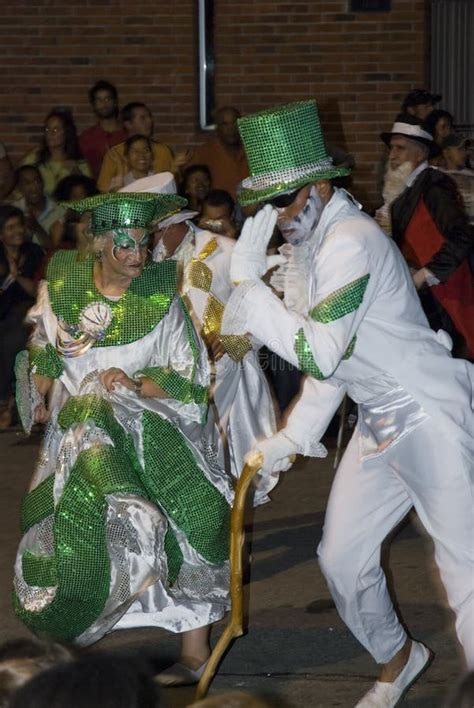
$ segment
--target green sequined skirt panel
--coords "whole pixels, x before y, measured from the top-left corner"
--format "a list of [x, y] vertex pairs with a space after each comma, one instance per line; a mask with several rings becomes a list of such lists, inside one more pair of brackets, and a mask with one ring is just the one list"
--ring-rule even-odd
[[[38, 302], [29, 314], [35, 327], [30, 346], [30, 369], [55, 380], [49, 405], [51, 415], [37, 468], [23, 505], [22, 522], [23, 535], [15, 562], [14, 603], [19, 616], [35, 634], [82, 644], [91, 643], [115, 627], [158, 626], [180, 633], [221, 619], [228, 604], [228, 528], [232, 488], [204, 435], [209, 377], [206, 349], [194, 330], [184, 303], [176, 294], [176, 264], [149, 264], [119, 300], [108, 300], [94, 286], [92, 260], [78, 262], [74, 252], [59, 252], [50, 260], [47, 283], [40, 284]], [[113, 367], [121, 368], [129, 377], [144, 375], [155, 380], [167, 395], [164, 399], [143, 398], [119, 384], [109, 393], [100, 385], [100, 372]]]
[[116, 627], [159, 626], [179, 633], [220, 619], [228, 605], [228, 553], [230, 492], [215, 485], [213, 476], [220, 474], [199, 443], [186, 438], [175, 424], [158, 413], [145, 409], [133, 413], [127, 405], [90, 393], [69, 398], [49, 426], [35, 478], [36, 485], [25, 498], [22, 511], [22, 539], [15, 564], [14, 601], [17, 614], [35, 634], [88, 645]]

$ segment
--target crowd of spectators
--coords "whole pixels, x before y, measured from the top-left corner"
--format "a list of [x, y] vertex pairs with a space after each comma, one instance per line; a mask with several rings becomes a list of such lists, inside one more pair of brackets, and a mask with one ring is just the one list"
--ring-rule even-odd
[[474, 233], [472, 211], [474, 188], [474, 171], [470, 168], [469, 155], [470, 141], [455, 131], [455, 118], [450, 112], [435, 107], [442, 97], [418, 88], [407, 95], [395, 120], [391, 131], [382, 133], [381, 138], [387, 146], [382, 192], [383, 204], [376, 212], [375, 218], [386, 232], [393, 237], [407, 261], [425, 313], [432, 328], [436, 330], [442, 329], [451, 336], [454, 355], [474, 359]]
[[[105, 708], [157, 708], [172, 703], [163, 701], [158, 684], [153, 681], [151, 666], [137, 658], [131, 659], [105, 651], [79, 652], [64, 645], [35, 639], [19, 639], [6, 642], [0, 646], [0, 708]], [[248, 692], [237, 691], [215, 692], [206, 698], [191, 703], [188, 707], [203, 708], [270, 708], [274, 703]], [[474, 671], [462, 676], [448, 692], [443, 708], [471, 708], [474, 700]]]
[[236, 125], [238, 110], [224, 107], [216, 113], [216, 136], [204, 146], [174, 154], [170, 147], [154, 139], [154, 121], [150, 109], [142, 102], [127, 103], [120, 111], [117, 88], [108, 81], [99, 81], [89, 90], [89, 101], [96, 121], [79, 135], [71, 111], [53, 108], [46, 117], [40, 144], [26, 155], [15, 169], [4, 147], [0, 143], [0, 335], [2, 342], [0, 353], [1, 372], [0, 389], [0, 430], [9, 427], [14, 421], [14, 362], [17, 353], [24, 347], [29, 331], [24, 319], [35, 298], [38, 281], [44, 276], [47, 260], [56, 249], [76, 248], [81, 237], [81, 222], [76, 212], [64, 209], [60, 204], [102, 192], [118, 191], [138, 179], [166, 171], [174, 172], [182, 194], [187, 197], [196, 223], [204, 223], [207, 229], [233, 238], [237, 237], [241, 220], [234, 201], [238, 184], [248, 173]]
[[[0, 645], [0, 708], [90, 708], [157, 708], [165, 704], [161, 698], [159, 684], [153, 680], [152, 666], [138, 657], [130, 658], [104, 651], [81, 652], [62, 644], [33, 639], [15, 639]], [[241, 691], [229, 691], [216, 694], [190, 704], [199, 708], [270, 708], [270, 703], [252, 694]], [[174, 705], [167, 700], [166, 706]]]
[[[236, 239], [245, 216], [237, 203], [239, 184], [249, 173], [237, 126], [239, 111], [232, 107], [220, 107], [215, 114], [215, 133], [201, 145], [174, 153], [169, 146], [156, 140], [153, 114], [144, 102], [129, 103], [120, 109], [117, 89], [111, 82], [100, 80], [89, 89], [89, 101], [96, 121], [79, 135], [70, 110], [54, 109], [46, 115], [41, 143], [26, 155], [15, 169], [0, 143], [0, 199], [2, 203], [0, 225], [0, 327], [9, 344], [1, 346], [2, 378], [0, 389], [0, 428], [11, 424], [13, 412], [13, 363], [17, 347], [22, 347], [29, 330], [23, 323], [23, 315], [34, 300], [37, 281], [43, 276], [48, 254], [59, 248], [74, 248], [81, 233], [81, 226], [76, 213], [62, 209], [60, 203], [100, 192], [121, 190], [138, 179], [166, 171], [174, 173], [181, 194], [187, 198], [196, 225]], [[442, 97], [422, 89], [414, 89], [404, 98], [398, 119], [406, 116], [432, 134], [438, 150], [429, 163], [446, 173], [453, 180], [471, 224], [474, 220], [474, 174], [469, 161], [470, 142], [455, 131], [455, 116], [436, 107]], [[385, 230], [391, 235], [391, 206], [406, 187], [405, 165], [395, 169], [386, 155], [382, 163], [380, 183], [383, 203], [376, 213], [376, 218]], [[333, 146], [328, 150], [336, 163], [354, 165], [353, 157]]]
[[[225, 106], [216, 112], [216, 134], [202, 146], [174, 154], [170, 147], [154, 139], [154, 123], [151, 111], [144, 103], [130, 103], [119, 110], [117, 89], [109, 82], [99, 81], [90, 89], [89, 100], [97, 122], [79, 135], [70, 111], [53, 109], [46, 116], [41, 144], [26, 155], [15, 169], [0, 143], [0, 374], [0, 429], [9, 427], [14, 420], [14, 363], [16, 355], [25, 345], [30, 332], [24, 318], [35, 299], [38, 282], [44, 274], [48, 256], [58, 248], [75, 248], [81, 238], [81, 222], [77, 213], [62, 208], [61, 203], [108, 191], [116, 191], [139, 179], [164, 171], [173, 172], [198, 226], [237, 239], [243, 216], [236, 205], [239, 182], [249, 174], [237, 127], [238, 109]], [[0, 650], [0, 706], [15, 708], [68, 706], [122, 706], [152, 707], [161, 704], [157, 688], [149, 676], [128, 663], [108, 656], [75, 658], [68, 650], [35, 643], [19, 643]], [[430, 163], [447, 176], [447, 181], [436, 182], [446, 198], [455, 195], [458, 232], [454, 235], [444, 229], [447, 241], [458, 238], [463, 230], [465, 245], [473, 234], [466, 230], [461, 212], [474, 224], [473, 172], [469, 160], [470, 142], [455, 131], [455, 117], [446, 111], [435, 108], [441, 97], [419, 89], [408, 93], [395, 122], [419, 127], [432, 135], [436, 149], [431, 153]], [[407, 188], [408, 173], [389, 154], [385, 160], [383, 195], [384, 203], [376, 214], [379, 223], [392, 234], [392, 207]], [[251, 698], [236, 695], [227, 702], [203, 702], [197, 705], [265, 705]], [[472, 676], [458, 689], [472, 692]], [[472, 248], [465, 247], [462, 258], [472, 257]], [[432, 275], [441, 280], [443, 274], [434, 268]]]

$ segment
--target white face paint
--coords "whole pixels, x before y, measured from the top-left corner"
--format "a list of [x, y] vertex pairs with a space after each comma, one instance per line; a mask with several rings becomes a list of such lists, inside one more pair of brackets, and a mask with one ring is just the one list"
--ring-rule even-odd
[[[278, 227], [284, 239], [289, 243], [296, 246], [308, 240], [313, 234], [316, 227], [320, 220], [324, 205], [317, 189], [313, 185], [305, 204], [297, 216], [290, 219], [283, 219], [278, 221]], [[277, 212], [281, 213], [285, 210], [277, 208]]]

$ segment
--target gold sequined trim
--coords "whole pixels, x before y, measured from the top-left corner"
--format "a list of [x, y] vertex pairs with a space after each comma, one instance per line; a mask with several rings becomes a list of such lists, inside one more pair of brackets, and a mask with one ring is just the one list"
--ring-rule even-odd
[[236, 362], [241, 361], [244, 357], [252, 348], [251, 343], [249, 338], [243, 335], [220, 335], [219, 338], [223, 345], [228, 355]]
[[213, 238], [205, 244], [203, 248], [196, 258], [192, 260], [197, 260], [202, 261], [204, 260], [214, 253], [218, 246], [217, 239]]
[[224, 311], [224, 305], [210, 292], [204, 313], [202, 323], [202, 330], [203, 336], [207, 336], [211, 334], [219, 334], [221, 327]]
[[208, 292], [210, 291], [212, 282], [212, 271], [206, 264], [194, 258], [189, 265], [187, 275], [187, 279], [189, 287], [194, 287], [203, 291]]

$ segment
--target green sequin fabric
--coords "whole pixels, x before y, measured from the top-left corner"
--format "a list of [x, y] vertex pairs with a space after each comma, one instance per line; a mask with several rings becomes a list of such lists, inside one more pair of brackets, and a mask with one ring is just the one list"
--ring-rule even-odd
[[23, 554], [22, 561], [22, 571], [25, 582], [32, 586], [41, 587], [48, 587], [55, 586], [58, 580], [57, 576], [55, 558], [47, 556], [38, 556], [28, 551]]
[[309, 344], [304, 333], [303, 328], [300, 328], [295, 336], [294, 349], [298, 359], [298, 368], [305, 373], [319, 380], [323, 380], [326, 378], [317, 365]]
[[196, 368], [199, 364], [199, 356], [200, 354], [198, 345], [196, 339], [196, 333], [188, 307], [183, 297], [180, 297], [179, 303], [180, 303], [181, 310], [184, 316], [187, 338], [191, 349], [194, 362], [193, 370], [191, 379], [195, 377]]
[[[319, 380], [323, 380], [326, 378], [316, 363], [309, 344], [306, 339], [303, 329], [301, 328], [297, 333], [295, 337], [295, 342], [294, 349], [298, 359], [298, 368], [305, 373]], [[347, 349], [342, 358], [342, 360], [348, 360], [354, 352], [357, 339], [356, 334], [352, 339]]]
[[103, 337], [94, 343], [94, 347], [114, 346], [134, 342], [149, 334], [168, 312], [176, 291], [177, 281], [176, 261], [169, 260], [159, 263], [147, 263], [141, 275], [133, 279], [128, 289], [118, 301], [109, 300], [99, 292], [94, 283], [93, 274], [94, 259], [90, 257], [78, 262], [76, 251], [58, 251], [51, 260], [47, 270], [48, 290], [52, 308], [56, 316], [65, 322], [72, 330], [79, 329], [80, 316], [83, 309], [95, 302], [106, 303], [112, 312], [112, 319]]
[[357, 335], [354, 335], [354, 336], [349, 344], [347, 349], [342, 358], [344, 360], [348, 360], [352, 355], [354, 353], [355, 347], [357, 340]]
[[[315, 321], [328, 324], [356, 311], [362, 302], [371, 274], [366, 274], [330, 294], [314, 307], [310, 314], [311, 318]], [[317, 379], [322, 380], [326, 378], [317, 364], [305, 335], [302, 327], [295, 335], [294, 350], [297, 356], [300, 370]], [[357, 338], [355, 334], [342, 358], [346, 360], [350, 358], [354, 351]]]
[[127, 193], [105, 193], [86, 198], [82, 200], [61, 203], [62, 207], [82, 213], [91, 213], [91, 230], [94, 236], [116, 228], [147, 229], [153, 224], [158, 222], [179, 211], [187, 205], [187, 200], [174, 194], [136, 193], [131, 192]]
[[105, 523], [107, 508], [106, 496], [117, 491], [146, 496], [142, 485], [131, 473], [129, 460], [118, 450], [110, 446], [95, 446], [80, 453], [71, 471], [70, 476], [54, 513], [54, 537], [55, 549], [54, 560], [37, 559], [33, 562], [28, 558], [24, 563], [30, 584], [40, 586], [49, 578], [57, 577], [57, 592], [51, 603], [40, 612], [28, 611], [21, 605], [18, 596], [13, 596], [17, 615], [34, 633], [51, 637], [61, 641], [72, 641], [86, 630], [97, 618], [104, 608], [109, 595], [110, 577], [110, 562], [107, 548]]
[[[199, 555], [210, 563], [222, 563], [227, 559], [230, 510], [225, 499], [203, 474], [179, 431], [172, 424], [149, 411], [142, 412], [144, 468], [140, 465], [131, 437], [117, 420], [109, 402], [94, 394], [88, 394], [68, 399], [58, 415], [58, 427], [65, 432], [76, 425], [91, 423], [108, 434], [113, 444], [97, 444], [78, 453], [56, 508], [53, 502], [54, 475], [50, 475], [25, 497], [22, 512], [23, 533], [52, 516], [53, 523], [54, 553], [48, 556], [26, 551], [22, 556], [23, 580], [33, 588], [56, 589], [51, 601], [40, 611], [25, 609], [18, 594], [13, 594], [16, 614], [35, 633], [63, 641], [73, 641], [89, 628], [102, 613], [109, 596], [111, 569], [106, 536], [107, 494], [130, 493], [152, 501], [182, 530]], [[176, 581], [183, 563], [183, 554], [171, 526], [165, 536], [169, 584]]]
[[189, 403], [206, 404], [208, 397], [208, 388], [193, 383], [179, 374], [171, 368], [157, 367], [149, 367], [136, 372], [135, 376], [141, 376], [149, 378], [166, 392], [170, 397], [185, 403]]
[[54, 474], [47, 477], [34, 489], [27, 494], [23, 500], [21, 511], [21, 530], [24, 535], [27, 531], [32, 527], [49, 516], [54, 512], [53, 492], [54, 484]]
[[140, 468], [133, 446], [131, 438], [117, 420], [114, 415], [114, 411], [110, 403], [96, 394], [86, 394], [72, 397], [67, 400], [59, 413], [57, 421], [60, 428], [65, 431], [77, 424], [93, 421], [97, 427], [107, 432], [107, 433], [117, 447], [129, 454], [134, 464], [134, 468], [138, 472]]
[[191, 546], [209, 563], [220, 564], [228, 559], [230, 508], [224, 497], [207, 479], [198, 466], [191, 451], [185, 443], [181, 434], [171, 423], [148, 411], [143, 412], [143, 453], [145, 461], [145, 476], [147, 488], [152, 498], [158, 498], [166, 513], [185, 534]]
[[329, 323], [341, 318], [350, 313], [358, 309], [363, 300], [364, 295], [370, 278], [370, 274], [366, 274], [335, 291], [325, 298], [312, 309], [310, 315], [313, 320], [324, 323]]
[[312, 100], [292, 103], [245, 116], [237, 121], [249, 167], [250, 177], [242, 182], [242, 190], [238, 200], [244, 205], [251, 204], [266, 200], [281, 193], [310, 183], [318, 179], [328, 179], [349, 174], [350, 170], [346, 168], [334, 167], [325, 147], [316, 102]]
[[177, 579], [183, 563], [184, 558], [181, 549], [174, 533], [169, 526], [165, 536], [164, 547], [167, 558], [168, 570], [168, 575], [167, 580], [170, 586], [174, 585]]
[[28, 349], [29, 357], [30, 369], [34, 370], [34, 373], [54, 379], [58, 378], [62, 375], [64, 368], [63, 360], [54, 347], [49, 342], [44, 348], [33, 346]]

